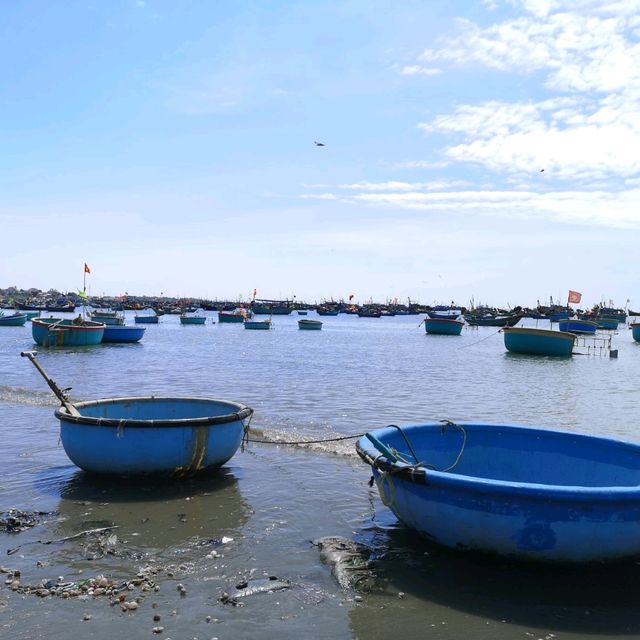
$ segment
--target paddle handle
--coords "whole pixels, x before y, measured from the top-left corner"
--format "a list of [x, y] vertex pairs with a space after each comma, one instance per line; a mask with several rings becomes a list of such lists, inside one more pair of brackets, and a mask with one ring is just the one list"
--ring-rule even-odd
[[43, 377], [56, 396], [57, 396], [63, 406], [68, 410], [70, 414], [78, 416], [80, 413], [74, 405], [69, 400], [66, 394], [45, 371], [36, 358], [37, 352], [35, 351], [23, 351], [20, 355], [29, 359]]

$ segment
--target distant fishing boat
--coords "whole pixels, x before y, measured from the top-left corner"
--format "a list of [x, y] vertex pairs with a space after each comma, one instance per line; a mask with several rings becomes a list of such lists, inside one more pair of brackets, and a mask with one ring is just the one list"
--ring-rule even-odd
[[559, 323], [559, 331], [583, 334], [592, 334], [596, 332], [598, 325], [595, 321], [574, 318], [570, 319], [562, 320]]
[[509, 327], [516, 325], [521, 320], [523, 316], [522, 314], [496, 315], [489, 314], [483, 315], [478, 315], [470, 313], [463, 316], [469, 325], [474, 326]]
[[159, 320], [158, 315], [154, 313], [148, 314], [139, 314], [141, 315], [136, 314], [134, 317], [134, 322], [138, 324], [142, 323], [149, 324], [157, 324]]
[[640, 554], [640, 469], [640, 445], [599, 436], [513, 425], [454, 423], [444, 420], [440, 422], [401, 427], [391, 426], [369, 432], [357, 441], [356, 451], [371, 468], [382, 502], [407, 526], [434, 542], [459, 551], [481, 551], [528, 560], [550, 562], [595, 562], [637, 558]]
[[427, 334], [448, 335], [452, 335], [459, 336], [465, 323], [460, 320], [452, 318], [436, 317], [437, 318], [428, 317], [424, 319], [425, 330]]
[[272, 322], [270, 319], [266, 320], [250, 320], [244, 319], [244, 328], [251, 330], [267, 330], [271, 328]]
[[180, 316], [180, 323], [184, 325], [204, 325], [206, 321], [206, 316], [202, 315], [189, 315], [186, 313], [182, 313]]
[[83, 319], [79, 317], [75, 319], [45, 318], [33, 318], [32, 323], [32, 337], [38, 345], [50, 347], [57, 346], [84, 346], [101, 344], [104, 333], [105, 324]]
[[152, 396], [109, 398], [73, 404], [44, 371], [36, 359], [36, 352], [23, 352], [22, 355], [29, 358], [43, 376], [63, 405], [54, 412], [60, 423], [60, 439], [67, 455], [74, 464], [88, 472], [121, 476], [154, 475], [177, 477], [188, 476], [217, 469], [231, 458], [239, 448], [253, 410], [244, 405], [224, 400], [196, 397], [170, 397]]
[[271, 300], [262, 300], [254, 299], [251, 304], [251, 311], [257, 315], [289, 315], [294, 309], [293, 303], [287, 300], [283, 301]]
[[576, 338], [576, 334], [568, 332], [534, 328], [514, 327], [506, 327], [502, 329], [504, 337], [504, 343], [507, 350], [514, 353], [551, 356], [571, 356]]
[[596, 316], [595, 321], [597, 324], [598, 328], [606, 330], [617, 330], [619, 323], [619, 319], [615, 316]]
[[218, 311], [218, 323], [242, 323], [246, 319], [250, 318], [252, 314], [249, 310], [241, 309], [231, 311]]
[[333, 306], [322, 305], [316, 308], [316, 313], [321, 316], [339, 316], [339, 309]]
[[100, 322], [106, 325], [124, 325], [125, 318], [123, 313], [113, 310], [95, 310], [89, 313], [89, 317], [96, 322]]
[[128, 343], [137, 342], [141, 340], [146, 330], [146, 327], [142, 327], [122, 325], [106, 325], [104, 331], [102, 342], [105, 343]]
[[308, 313], [308, 311], [306, 310], [298, 310], [297, 313], [299, 315], [306, 316]]
[[435, 319], [449, 319], [453, 320], [459, 318], [462, 314], [461, 309], [448, 309], [444, 310], [432, 310], [427, 312], [428, 318]]
[[310, 319], [302, 319], [298, 321], [298, 325], [299, 329], [304, 330], [322, 330], [322, 321]]
[[6, 315], [0, 311], [0, 326], [24, 326], [27, 320], [27, 314], [18, 312], [12, 314]]
[[357, 312], [358, 317], [365, 318], [381, 318], [381, 311], [375, 308], [370, 308], [362, 307]]

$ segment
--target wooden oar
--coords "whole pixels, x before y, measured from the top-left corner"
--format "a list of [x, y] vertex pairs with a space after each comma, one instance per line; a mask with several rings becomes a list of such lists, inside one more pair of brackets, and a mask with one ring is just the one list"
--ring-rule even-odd
[[65, 407], [70, 414], [76, 416], [80, 416], [80, 413], [72, 402], [68, 398], [66, 394], [45, 371], [36, 359], [37, 351], [25, 351], [20, 353], [22, 357], [27, 357], [33, 364], [43, 377], [49, 386], [60, 401], [63, 407]]

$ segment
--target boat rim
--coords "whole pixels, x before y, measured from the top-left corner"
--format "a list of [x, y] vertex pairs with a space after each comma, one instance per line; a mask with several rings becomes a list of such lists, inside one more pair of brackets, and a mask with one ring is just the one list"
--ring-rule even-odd
[[[444, 488], [448, 487], [476, 493], [480, 490], [484, 493], [525, 495], [531, 498], [546, 499], [550, 497], [582, 501], [597, 500], [603, 502], [621, 501], [640, 498], [640, 485], [605, 485], [601, 486], [563, 485], [508, 481], [460, 474], [453, 471], [440, 471], [427, 467], [420, 463], [414, 465], [400, 461], [392, 461], [376, 448], [367, 437], [367, 433], [376, 436], [393, 427], [389, 426], [369, 431], [358, 439], [355, 445], [356, 451], [362, 460], [388, 477], [398, 478], [420, 485]], [[405, 427], [422, 427], [443, 428], [447, 426], [464, 428], [473, 427], [485, 427], [518, 431], [526, 430], [534, 434], [548, 434], [589, 439], [622, 447], [632, 447], [640, 451], [640, 443], [584, 433], [544, 429], [519, 425], [509, 425], [493, 423], [458, 422], [444, 421], [414, 425], [405, 425]]]
[[538, 335], [543, 335], [556, 337], [574, 341], [576, 338], [575, 334], [568, 331], [563, 331], [550, 329], [546, 329], [534, 327], [506, 327], [506, 326], [501, 329], [503, 333]]
[[236, 412], [226, 414], [218, 416], [210, 416], [191, 418], [182, 418], [158, 420], [140, 419], [130, 419], [126, 418], [120, 419], [78, 415], [73, 415], [64, 407], [56, 408], [55, 417], [62, 421], [69, 423], [111, 427], [137, 427], [144, 428], [167, 427], [194, 427], [228, 423], [243, 420], [252, 416], [253, 409], [245, 405], [227, 400], [195, 396], [130, 396], [124, 397], [108, 398], [78, 402], [73, 405], [81, 412], [82, 408], [99, 405], [136, 401], [199, 401], [214, 402], [231, 406], [237, 408]]

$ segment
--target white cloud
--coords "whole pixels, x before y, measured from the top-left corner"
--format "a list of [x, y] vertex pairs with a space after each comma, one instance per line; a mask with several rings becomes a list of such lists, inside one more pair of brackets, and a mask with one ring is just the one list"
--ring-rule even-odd
[[431, 76], [440, 74], [442, 72], [440, 69], [434, 68], [425, 67], [418, 65], [409, 65], [401, 68], [399, 72], [403, 75], [420, 75]]

